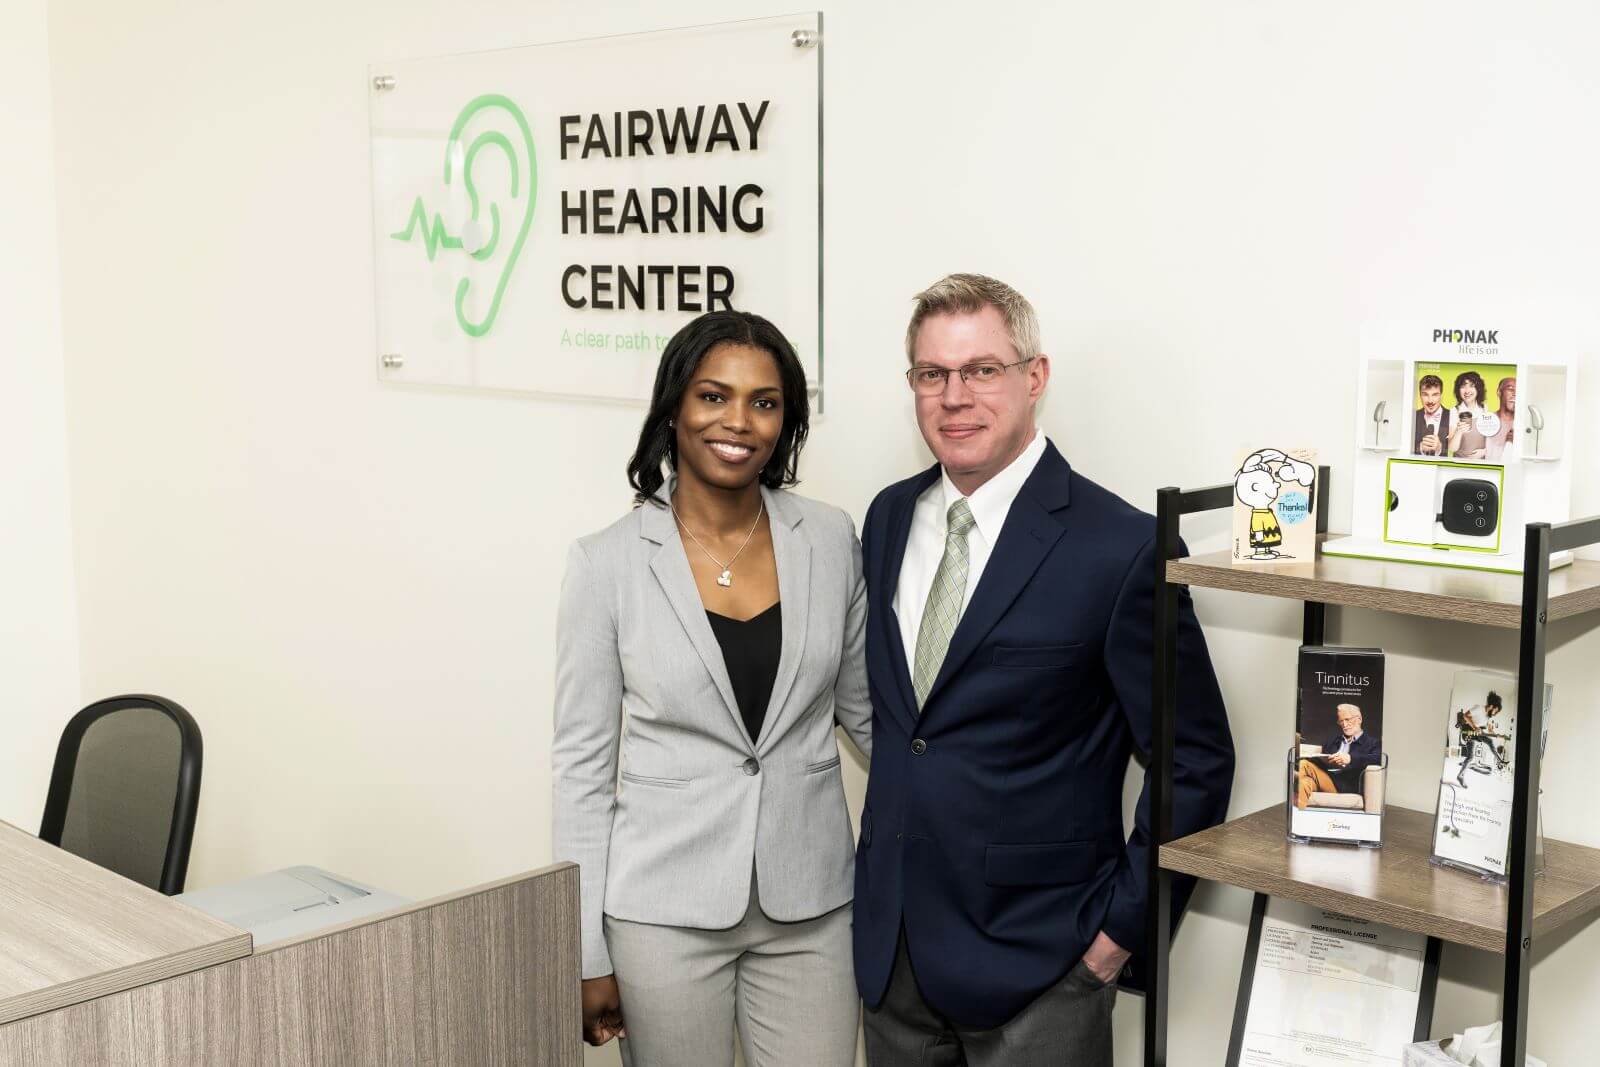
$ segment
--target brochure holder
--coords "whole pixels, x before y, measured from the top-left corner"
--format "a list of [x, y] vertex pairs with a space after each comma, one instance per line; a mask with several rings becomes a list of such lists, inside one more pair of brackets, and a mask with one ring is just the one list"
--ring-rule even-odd
[[[1458, 859], [1440, 856], [1435, 849], [1430, 849], [1429, 863], [1437, 867], [1457, 869], [1475, 875], [1483, 881], [1503, 886], [1510, 884], [1508, 875]], [[1545, 869], [1545, 836], [1543, 827], [1542, 792], [1541, 787], [1539, 808], [1537, 812], [1534, 869], [1533, 873], [1536, 877], [1543, 874]], [[1454, 798], [1448, 784], [1441, 784], [1439, 809], [1436, 813], [1436, 820], [1450, 820], [1450, 803]]]
[[1384, 752], [1379, 763], [1368, 767], [1364, 773], [1361, 793], [1335, 793], [1313, 792], [1305, 808], [1298, 807], [1300, 765], [1303, 755], [1298, 747], [1287, 751], [1287, 801], [1286, 836], [1290, 841], [1300, 843], [1340, 843], [1372, 848], [1381, 847], [1387, 772], [1390, 757]]
[[[1438, 786], [1429, 858], [1432, 865], [1468, 871], [1489, 882], [1506, 886], [1512, 865], [1515, 779], [1524, 771], [1514, 763], [1519, 726], [1518, 679], [1503, 672], [1457, 671], [1450, 698], [1446, 748]], [[1544, 849], [1541, 796], [1534, 797], [1534, 875], [1542, 872]], [[1552, 712], [1554, 686], [1545, 684], [1543, 694], [1542, 732], [1538, 745], [1538, 759], [1543, 760]]]

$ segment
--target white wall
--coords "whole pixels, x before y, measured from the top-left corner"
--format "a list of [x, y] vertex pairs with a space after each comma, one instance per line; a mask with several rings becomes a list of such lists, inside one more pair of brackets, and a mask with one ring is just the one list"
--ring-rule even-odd
[[60, 729], [78, 708], [78, 643], [71, 550], [54, 169], [46, 0], [17, 0], [0, 17], [0, 137], [5, 177], [0, 178], [0, 353], [0, 686], [0, 737], [0, 819], [36, 831]]
[[[50, 22], [84, 693], [148, 687], [189, 705], [207, 731], [207, 783], [190, 878], [197, 886], [295, 862], [317, 863], [420, 897], [547, 860], [553, 609], [565, 544], [621, 514], [637, 410], [452, 391], [382, 387], [375, 381], [365, 71], [368, 62], [784, 12], [788, 4], [284, 1], [270, 5], [55, 0]], [[1332, 8], [1260, 2], [886, 5], [842, 0], [827, 7], [827, 410], [804, 462], [805, 491], [862, 513], [876, 489], [926, 463], [899, 371], [908, 296], [945, 270], [978, 269], [1012, 281], [1038, 304], [1057, 375], [1044, 423], [1078, 469], [1147, 507], [1157, 486], [1221, 481], [1240, 446], [1278, 439], [1315, 445], [1340, 469], [1352, 447], [1353, 357], [1363, 319], [1437, 314], [1480, 321], [1559, 316], [1594, 347], [1599, 235], [1592, 128], [1600, 82], [1589, 48], [1600, 22], [1590, 4], [1354, 3]], [[1290, 722], [1299, 616], [1293, 604], [1199, 595], [1240, 746], [1235, 814], [1275, 800]], [[1389, 649], [1394, 800], [1429, 808], [1448, 673], [1454, 665], [1515, 666], [1508, 635], [1336, 611], [1331, 637]], [[1174, 1063], [1221, 1063], [1249, 897], [1205, 886], [1175, 954]], [[1600, 846], [1584, 808], [1600, 635], [1564, 624], [1549, 668], [1560, 701], [1546, 781], [1550, 831]], [[1540, 949], [1533, 1048], [1556, 1064], [1579, 1062], [1584, 1012], [1600, 998], [1600, 931], [1589, 925]], [[1493, 1016], [1500, 982], [1492, 956], [1447, 949], [1438, 1029]], [[1139, 1001], [1123, 998], [1118, 1062], [1136, 1063]], [[1574, 507], [1600, 512], [1591, 434]], [[1201, 547], [1221, 547], [1222, 524], [1199, 519], [1188, 530]], [[1581, 388], [1585, 411], [1600, 399], [1592, 360]], [[1344, 485], [1335, 489], [1335, 525], [1350, 511]]]

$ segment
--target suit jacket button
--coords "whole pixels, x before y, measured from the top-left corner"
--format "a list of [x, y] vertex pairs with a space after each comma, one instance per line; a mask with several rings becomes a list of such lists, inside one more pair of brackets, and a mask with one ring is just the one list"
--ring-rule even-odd
[[920, 755], [925, 753], [927, 749], [927, 745], [924, 739], [918, 738], [912, 741], [911, 746], [911, 750], [913, 754]]
[[743, 772], [748, 776], [756, 776], [759, 772], [760, 766], [757, 760], [753, 758], [748, 758], [742, 766]]

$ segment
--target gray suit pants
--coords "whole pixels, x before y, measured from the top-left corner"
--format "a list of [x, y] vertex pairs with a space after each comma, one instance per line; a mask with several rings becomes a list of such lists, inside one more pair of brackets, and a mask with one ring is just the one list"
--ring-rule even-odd
[[814, 919], [789, 923], [775, 922], [760, 911], [753, 877], [750, 904], [742, 921], [732, 929], [714, 931], [630, 922], [604, 916], [604, 932], [619, 988], [627, 1038], [620, 1040], [624, 1067], [732, 1067], [735, 1023], [747, 1067], [853, 1067], [859, 1012], [852, 962], [851, 908], [848, 904]]
[[1045, 991], [1015, 1017], [996, 1028], [984, 1030], [963, 1028], [945, 1019], [924, 1000], [916, 981], [903, 932], [890, 982], [879, 1008], [865, 1011], [865, 1042], [869, 1067], [1112, 1067], [1112, 1012], [1116, 995], [1116, 985], [1103, 985], [1080, 960], [1058, 984]]

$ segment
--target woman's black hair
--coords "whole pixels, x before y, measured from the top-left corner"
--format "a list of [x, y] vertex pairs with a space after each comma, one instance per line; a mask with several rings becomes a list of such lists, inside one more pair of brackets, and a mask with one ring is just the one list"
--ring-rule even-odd
[[810, 430], [806, 374], [791, 343], [769, 320], [749, 312], [726, 310], [705, 313], [686, 324], [669, 341], [659, 362], [650, 404], [635, 451], [626, 468], [637, 505], [654, 497], [664, 482], [663, 462], [676, 469], [678, 458], [673, 420], [703, 358], [720, 344], [750, 345], [768, 352], [777, 364], [783, 391], [783, 426], [771, 457], [758, 476], [762, 485], [773, 489], [796, 485], [798, 461]]
[[1487, 407], [1487, 391], [1484, 379], [1477, 371], [1468, 370], [1457, 375], [1453, 388], [1455, 398], [1458, 404], [1464, 404], [1460, 391], [1463, 384], [1469, 382], [1475, 386], [1477, 393], [1476, 401], [1480, 406]]

